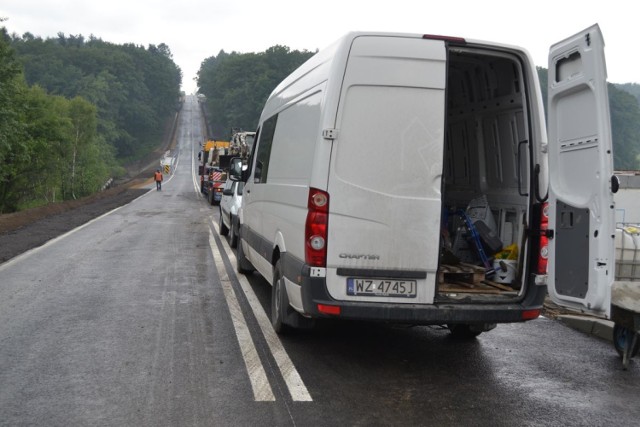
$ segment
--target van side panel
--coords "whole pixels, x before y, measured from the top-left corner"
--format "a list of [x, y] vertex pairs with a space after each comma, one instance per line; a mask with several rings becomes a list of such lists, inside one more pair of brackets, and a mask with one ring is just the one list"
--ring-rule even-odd
[[[258, 153], [252, 176], [244, 191], [245, 213], [246, 239], [250, 244], [247, 254], [251, 262], [268, 281], [271, 277], [273, 251], [283, 252], [292, 250], [291, 255], [301, 262], [304, 260], [304, 233], [310, 172], [313, 165], [315, 146], [319, 129], [322, 95], [322, 85], [291, 101], [286, 108], [268, 119], [276, 123], [270, 145], [269, 155], [262, 158]], [[259, 153], [266, 140], [262, 131], [257, 149]], [[258, 172], [267, 170], [267, 177]]]
[[262, 216], [263, 234], [271, 243], [272, 250], [279, 232], [283, 235], [283, 244], [277, 249], [281, 252], [286, 251], [301, 261], [304, 261], [304, 232], [306, 216], [310, 171], [313, 166], [315, 146], [319, 129], [321, 93], [318, 91], [295, 102], [279, 113], [278, 123], [274, 137], [268, 180], [261, 190], [264, 192], [262, 205], [259, 209]]
[[[336, 124], [339, 134], [334, 143], [329, 180], [330, 208], [327, 271], [327, 287], [330, 295], [337, 300], [382, 302], [433, 303], [439, 252], [441, 205], [441, 184], [444, 130], [446, 53], [443, 42], [410, 37], [355, 37], [350, 53], [341, 94]], [[347, 295], [346, 276], [338, 274], [338, 269], [348, 269], [356, 278], [359, 270], [364, 274], [380, 273], [381, 277], [399, 278], [409, 274], [415, 275], [419, 284], [416, 298], [407, 298]]]

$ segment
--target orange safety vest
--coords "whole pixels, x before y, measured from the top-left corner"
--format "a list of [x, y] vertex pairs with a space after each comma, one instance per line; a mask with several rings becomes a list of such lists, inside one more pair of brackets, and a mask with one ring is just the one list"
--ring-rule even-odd
[[160, 172], [156, 172], [154, 173], [155, 181], [162, 181], [163, 179], [163, 174]]

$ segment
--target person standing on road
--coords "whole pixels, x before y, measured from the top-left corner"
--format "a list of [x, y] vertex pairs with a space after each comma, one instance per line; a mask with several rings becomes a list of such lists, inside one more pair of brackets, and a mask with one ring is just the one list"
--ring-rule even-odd
[[157, 191], [160, 191], [161, 189], [161, 184], [163, 180], [163, 175], [159, 168], [158, 168], [154, 174], [154, 179], [156, 183], [156, 187]]

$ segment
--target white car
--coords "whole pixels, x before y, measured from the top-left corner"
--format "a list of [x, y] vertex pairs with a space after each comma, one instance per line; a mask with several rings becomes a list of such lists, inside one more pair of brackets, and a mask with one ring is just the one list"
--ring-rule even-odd
[[220, 213], [219, 230], [220, 234], [224, 236], [229, 235], [230, 246], [233, 248], [237, 247], [238, 223], [237, 215], [241, 204], [244, 183], [240, 181], [234, 181], [228, 180], [224, 186], [220, 203]]

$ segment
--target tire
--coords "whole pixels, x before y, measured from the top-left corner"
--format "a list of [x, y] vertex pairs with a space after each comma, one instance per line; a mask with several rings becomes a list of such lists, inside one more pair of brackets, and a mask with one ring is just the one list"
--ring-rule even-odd
[[215, 204], [213, 192], [213, 189], [209, 189], [208, 196], [208, 200], [210, 204], [211, 205], [213, 206]]
[[[623, 357], [624, 351], [627, 345], [633, 337], [634, 332], [628, 328], [615, 324], [613, 331], [613, 340], [614, 346], [620, 357]], [[629, 356], [632, 358], [636, 356], [640, 350], [640, 339], [636, 340], [636, 344], [632, 350]]]
[[238, 241], [237, 226], [237, 220], [235, 217], [231, 217], [231, 226], [229, 230], [229, 243], [231, 248], [236, 248], [237, 246]]
[[223, 236], [224, 236], [228, 235], [229, 231], [229, 228], [224, 224], [222, 211], [220, 211], [219, 224], [219, 234]]
[[289, 302], [283, 275], [281, 271], [281, 261], [278, 260], [274, 268], [274, 274], [272, 290], [271, 307], [271, 322], [275, 332], [280, 334], [286, 331], [287, 327], [285, 323], [289, 310]]
[[254, 268], [249, 260], [245, 256], [243, 249], [242, 241], [240, 239], [238, 242], [236, 259], [237, 259], [236, 269], [238, 273], [247, 274], [253, 272]]
[[468, 340], [476, 338], [482, 331], [475, 328], [468, 324], [448, 324], [447, 326], [449, 330], [452, 337], [456, 339], [464, 340]]

